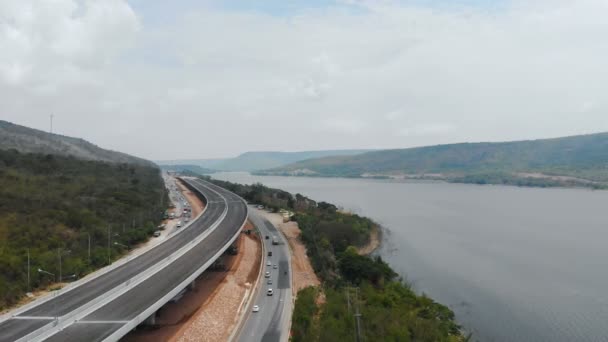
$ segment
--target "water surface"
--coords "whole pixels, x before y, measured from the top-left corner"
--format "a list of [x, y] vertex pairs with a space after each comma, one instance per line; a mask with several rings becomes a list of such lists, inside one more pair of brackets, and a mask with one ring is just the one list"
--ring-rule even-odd
[[380, 180], [254, 176], [244, 173], [219, 173], [213, 177], [240, 183], [258, 182], [294, 193], [301, 193], [314, 199], [327, 201], [372, 218], [387, 228], [380, 253], [396, 271], [407, 277], [417, 291], [426, 293], [438, 301], [451, 307], [456, 313], [458, 321], [474, 334], [475, 340], [486, 341], [608, 341], [608, 192], [577, 189], [546, 189], [437, 183], [399, 182]]

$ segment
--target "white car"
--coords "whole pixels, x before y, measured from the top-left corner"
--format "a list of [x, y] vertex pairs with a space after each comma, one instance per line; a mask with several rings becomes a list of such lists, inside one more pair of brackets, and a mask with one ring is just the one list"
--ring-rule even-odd
[[276, 264], [274, 264], [273, 268], [276, 269], [278, 268], [278, 265]]
[[273, 295], [273, 291], [272, 288], [268, 288], [267, 292], [267, 296], [271, 296]]
[[266, 271], [268, 272], [265, 272], [265, 278], [270, 278], [270, 272]]
[[255, 312], [259, 312], [259, 307], [258, 305], [254, 305], [253, 308], [253, 310], [251, 311]]
[[272, 266], [272, 265], [271, 261], [268, 261], [267, 264], [267, 266]]

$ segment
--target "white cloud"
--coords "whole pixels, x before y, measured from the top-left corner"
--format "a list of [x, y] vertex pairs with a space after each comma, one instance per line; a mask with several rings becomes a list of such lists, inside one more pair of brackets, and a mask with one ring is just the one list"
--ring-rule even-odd
[[451, 124], [443, 123], [425, 123], [421, 124], [416, 124], [411, 126], [407, 126], [402, 128], [398, 130], [399, 134], [405, 137], [414, 136], [412, 137], [420, 136], [435, 135], [446, 134], [450, 132], [455, 130], [455, 126]]
[[23, 84], [34, 87], [41, 87], [48, 84], [79, 83], [88, 76], [80, 73], [95, 70], [112, 61], [121, 51], [132, 43], [139, 24], [135, 14], [125, 2], [120, 0], [88, 1], [79, 2], [70, 0], [41, 1], [25, 0], [3, 1], [0, 7], [0, 52], [0, 80], [14, 85]]
[[359, 120], [346, 117], [329, 117], [321, 121], [321, 128], [332, 133], [345, 133], [353, 135], [358, 133], [362, 131], [366, 125], [365, 123]]
[[[1, 1], [0, 7], [0, 106], [3, 118], [42, 128], [46, 127], [48, 111], [56, 113], [58, 131], [91, 139], [98, 144], [152, 158], [202, 157], [228, 155], [251, 149], [306, 149], [376, 147], [398, 147], [463, 141], [502, 140], [567, 135], [608, 129], [608, 105], [605, 100], [605, 86], [608, 82], [608, 49], [604, 41], [608, 35], [607, 4], [605, 0], [514, 0], [496, 8], [432, 7], [373, 1], [306, 10], [287, 16], [203, 7], [171, 15], [178, 19], [159, 23], [146, 20], [150, 13], [137, 13], [124, 1], [77, 1], [57, 0], [44, 8], [38, 1]], [[177, 152], [171, 144], [177, 131], [190, 146]], [[167, 2], [162, 9], [171, 12], [174, 7]], [[140, 6], [145, 12], [147, 0]]]

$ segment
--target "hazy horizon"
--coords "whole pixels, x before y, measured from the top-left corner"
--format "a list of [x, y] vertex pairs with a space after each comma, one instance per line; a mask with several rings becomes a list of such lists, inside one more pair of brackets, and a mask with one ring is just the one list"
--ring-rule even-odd
[[51, 4], [32, 1], [11, 0], [0, 3], [0, 93], [1, 119], [48, 132], [50, 114], [54, 115], [54, 133], [80, 137], [102, 147], [153, 160], [224, 158], [250, 151], [298, 151], [352, 149], [390, 149], [465, 142], [492, 142], [549, 138], [608, 131], [608, 105], [604, 88], [608, 81], [608, 51], [602, 43], [608, 34], [607, 3], [601, 0], [498, 0], [310, 1], [191, 1], [127, 0], [92, 1], [58, 0]]

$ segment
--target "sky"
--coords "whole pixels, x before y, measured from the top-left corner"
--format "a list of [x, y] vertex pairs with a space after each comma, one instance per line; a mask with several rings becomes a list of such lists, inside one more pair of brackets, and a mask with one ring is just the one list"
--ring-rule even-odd
[[1, 0], [0, 5], [0, 119], [48, 131], [51, 113], [54, 117], [53, 132], [83, 138], [103, 147], [155, 160], [230, 157], [246, 151], [290, 151], [361, 148], [399, 148], [460, 142], [499, 141], [554, 137], [608, 131], [608, 0], [478, 0], [344, 1], [161, 0]]

